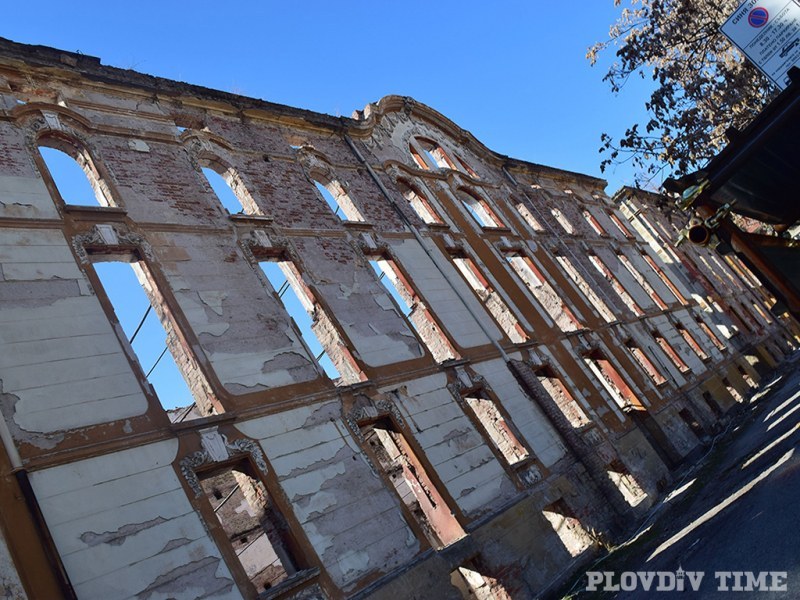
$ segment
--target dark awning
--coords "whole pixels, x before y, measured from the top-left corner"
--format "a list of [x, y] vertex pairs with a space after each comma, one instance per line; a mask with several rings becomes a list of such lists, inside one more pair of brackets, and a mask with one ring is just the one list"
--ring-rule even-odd
[[682, 193], [694, 185], [706, 183], [701, 193], [694, 199], [695, 203], [716, 207], [735, 201], [733, 212], [769, 223], [791, 225], [800, 219], [800, 70], [794, 67], [790, 73], [792, 84], [770, 103], [744, 131], [730, 132], [731, 143], [702, 170], [677, 180], [667, 180], [664, 187], [669, 191]]

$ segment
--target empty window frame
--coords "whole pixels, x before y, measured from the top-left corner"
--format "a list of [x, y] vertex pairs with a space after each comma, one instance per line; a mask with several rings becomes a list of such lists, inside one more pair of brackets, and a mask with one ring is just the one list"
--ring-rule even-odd
[[398, 186], [402, 195], [409, 203], [409, 204], [422, 221], [428, 224], [443, 224], [442, 220], [432, 206], [424, 194], [417, 189], [399, 180]]
[[583, 213], [584, 218], [597, 235], [602, 236], [607, 236], [608, 234], [593, 214], [587, 210], [584, 210]]
[[762, 321], [765, 325], [769, 325], [773, 322], [767, 315], [763, 309], [759, 306], [758, 302], [751, 302], [752, 306], [755, 311], [760, 317]]
[[758, 385], [752, 377], [741, 365], [737, 365], [737, 370], [742, 377], [746, 384], [752, 389], [758, 388]]
[[651, 256], [643, 251], [641, 255], [643, 259], [657, 275], [665, 285], [682, 305], [686, 305], [687, 301], [664, 271], [662, 270]]
[[601, 315], [606, 322], [610, 323], [617, 320], [614, 314], [606, 303], [599, 297], [573, 264], [571, 260], [565, 256], [561, 255], [555, 255], [557, 261], [577, 287], [587, 298], [589, 302]]
[[635, 268], [626, 255], [620, 253], [616, 255], [621, 263], [657, 306], [662, 310], [666, 310], [668, 306], [642, 274]]
[[722, 378], [722, 382], [728, 392], [734, 400], [738, 403], [744, 403], [744, 398], [740, 392], [735, 388], [727, 378]]
[[419, 335], [437, 362], [441, 362], [459, 357], [457, 353], [429, 310], [421, 300], [405, 275], [393, 260], [383, 257], [377, 257], [369, 261], [380, 282], [397, 304], [403, 315], [407, 318]]
[[701, 360], [705, 360], [710, 359], [708, 355], [694, 337], [685, 327], [682, 323], [675, 323], [675, 328], [680, 334], [689, 346]]
[[566, 217], [560, 209], [556, 208], [552, 208], [551, 211], [552, 216], [553, 216], [565, 232], [570, 235], [574, 234], [575, 230], [573, 226]]
[[482, 390], [476, 390], [463, 396], [464, 401], [471, 411], [476, 421], [494, 446], [500, 453], [509, 465], [513, 466], [529, 458], [530, 453], [526, 447], [521, 441], [510, 420], [501, 410], [497, 403]]
[[[178, 422], [222, 412], [222, 408], [214, 399], [207, 384], [189, 350], [188, 344], [164, 308], [164, 301], [155, 285], [147, 267], [134, 256], [118, 256], [99, 254], [92, 255], [94, 271], [110, 304], [114, 316], [125, 336], [125, 344], [131, 351], [171, 421]], [[187, 381], [191, 382], [191, 391]]]
[[717, 335], [715, 335], [711, 329], [700, 316], [695, 315], [694, 318], [700, 328], [716, 347], [722, 352], [727, 351], [727, 347], [720, 339]]
[[644, 408], [639, 399], [618, 371], [607, 357], [600, 351], [594, 351], [584, 356], [584, 360], [590, 370], [620, 408], [626, 409], [643, 410]]
[[656, 367], [647, 355], [633, 340], [629, 339], [624, 344], [636, 360], [656, 385], [663, 385], [667, 380]]
[[62, 201], [67, 205], [82, 206], [96, 206], [107, 207], [116, 205], [106, 184], [103, 180], [91, 157], [87, 151], [74, 143], [61, 138], [45, 137], [38, 140], [38, 147], [39, 153]]
[[412, 527], [435, 548], [444, 547], [464, 537], [465, 533], [442, 496], [438, 491], [400, 429], [389, 416], [371, 422], [358, 424], [360, 433], [366, 444], [366, 450], [381, 471], [385, 475], [412, 519]]
[[573, 312], [550, 285], [530, 258], [518, 252], [512, 252], [505, 255], [506, 261], [512, 268], [541, 305], [562, 331], [573, 331], [583, 328]]
[[653, 330], [651, 334], [656, 342], [679, 370], [683, 373], [688, 371], [689, 367], [666, 339], [659, 331]]
[[410, 142], [409, 148], [413, 158], [417, 165], [422, 169], [428, 170], [432, 169], [443, 168], [454, 170], [458, 170], [457, 166], [439, 144], [431, 140], [424, 138], [413, 138]]
[[478, 174], [471, 168], [467, 162], [457, 155], [454, 156], [461, 170], [467, 174], [474, 179], [479, 179]]
[[641, 316], [645, 314], [643, 310], [628, 293], [611, 270], [605, 264], [596, 254], [590, 254], [589, 259], [601, 275], [608, 280], [614, 290], [626, 306], [637, 316]]
[[309, 568], [285, 518], [249, 461], [245, 460], [233, 465], [198, 473], [200, 484], [216, 518], [248, 578], [258, 593], [268, 590]]
[[566, 387], [561, 379], [550, 366], [543, 366], [535, 371], [535, 375], [544, 389], [557, 405], [573, 427], [578, 428], [587, 425], [590, 421], [583, 409], [580, 407], [572, 393]]
[[335, 180], [331, 180], [327, 183], [322, 183], [314, 179], [314, 184], [317, 191], [336, 216], [337, 216], [343, 221], [365, 222], [365, 219], [341, 184]]
[[611, 220], [623, 235], [625, 238], [632, 239], [635, 237], [630, 230], [616, 214], [612, 212], [608, 213], [608, 215]]
[[497, 214], [487, 201], [476, 194], [462, 189], [457, 192], [458, 197], [464, 207], [476, 222], [482, 227], [502, 227], [504, 226]]
[[459, 592], [464, 600], [511, 600], [511, 596], [499, 579], [488, 575], [486, 570], [477, 557], [462, 564], [450, 574], [450, 582]]
[[595, 542], [578, 520], [574, 513], [563, 499], [563, 497], [543, 508], [543, 515], [551, 525], [572, 557], [579, 555]]
[[221, 163], [209, 160], [203, 162], [201, 170], [211, 188], [224, 208], [231, 214], [261, 215], [263, 212], [249, 193], [236, 170]]
[[471, 257], [463, 256], [453, 256], [454, 263], [462, 276], [511, 341], [515, 343], [521, 343], [527, 340], [528, 336], [522, 328], [513, 312], [478, 269]]
[[295, 324], [307, 348], [320, 365], [329, 378], [340, 384], [351, 384], [362, 380], [363, 376], [352, 355], [343, 342], [333, 322], [317, 301], [293, 262], [279, 258], [259, 261], [259, 266], [267, 278], [275, 294]]
[[534, 232], [543, 232], [544, 228], [539, 220], [536, 218], [525, 204], [521, 202], [517, 202], [515, 206], [519, 213]]
[[635, 507], [643, 500], [647, 497], [647, 495], [625, 465], [619, 459], [615, 459], [606, 465], [606, 471], [609, 478], [621, 492], [628, 504]]

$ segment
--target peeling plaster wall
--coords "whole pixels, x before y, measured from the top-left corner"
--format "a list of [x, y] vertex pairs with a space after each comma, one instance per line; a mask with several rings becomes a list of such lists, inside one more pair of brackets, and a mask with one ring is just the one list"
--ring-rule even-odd
[[528, 398], [520, 388], [513, 375], [502, 360], [495, 360], [475, 364], [474, 369], [485, 378], [487, 383], [503, 404], [510, 415], [513, 422], [530, 445], [532, 451], [545, 467], [549, 468], [565, 456], [566, 449], [555, 431], [539, 408]]
[[179, 305], [217, 377], [230, 393], [243, 393], [316, 379], [319, 373], [282, 306], [256, 274], [257, 265], [249, 264], [231, 237], [227, 239], [216, 234], [200, 235], [162, 232], [150, 235], [149, 240]]
[[472, 516], [477, 516], [488, 511], [492, 505], [510, 498], [515, 491], [511, 482], [497, 460], [456, 401], [447, 387], [445, 377], [441, 375], [433, 375], [425, 378], [407, 381], [399, 387], [385, 388], [384, 392], [395, 395], [399, 402], [398, 407], [421, 447], [448, 491], [464, 512]]
[[410, 326], [391, 303], [376, 301], [376, 297], [383, 298], [387, 294], [375, 278], [374, 273], [369, 265], [360, 262], [352, 247], [347, 241], [335, 238], [306, 238], [294, 240], [296, 250], [303, 258], [303, 267], [307, 272], [309, 281], [319, 293], [317, 300], [324, 300], [351, 343], [355, 354], [371, 366], [380, 366], [421, 357], [424, 349], [412, 332]]
[[2, 410], [16, 441], [51, 448], [56, 437], [39, 435], [143, 415], [147, 407], [147, 402], [124, 354], [120, 342], [60, 231], [41, 229], [15, 229], [1, 228], [0, 233], [0, 337], [4, 352], [0, 355]]
[[172, 440], [83, 460], [31, 473], [31, 482], [46, 521], [75, 590], [80, 598], [130, 598], [140, 600], [162, 597], [188, 598], [241, 598], [228, 570], [198, 515], [190, 504], [171, 463], [176, 457], [177, 441]]
[[338, 402], [330, 402], [296, 409], [238, 424], [237, 428], [247, 435], [259, 440], [274, 468], [280, 484], [311, 543], [334, 581], [344, 588], [350, 588], [360, 577], [383, 573], [408, 561], [419, 551], [419, 543], [402, 517], [398, 503], [369, 464], [341, 418], [341, 409]]
[[[443, 278], [436, 266], [416, 241], [405, 240], [391, 243], [391, 249], [398, 262], [406, 269], [419, 292], [424, 296], [430, 309], [441, 322], [443, 327], [452, 335], [457, 344], [463, 347], [472, 347], [489, 343], [489, 339]], [[450, 275], [451, 280], [455, 281], [460, 291], [460, 296], [466, 300], [477, 314], [482, 314], [480, 304], [474, 297], [466, 284], [462, 282], [458, 273], [449, 263], [443, 263], [444, 257], [440, 256], [440, 263]], [[482, 325], [493, 334], [494, 339], [499, 339], [501, 335], [500, 330], [487, 314]], [[430, 250], [435, 256], [440, 254], [437, 248], [431, 246]]]

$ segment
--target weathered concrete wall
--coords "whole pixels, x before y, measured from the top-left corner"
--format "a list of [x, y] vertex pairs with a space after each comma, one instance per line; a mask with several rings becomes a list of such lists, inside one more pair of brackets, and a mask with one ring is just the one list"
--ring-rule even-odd
[[130, 598], [145, 599], [162, 595], [179, 594], [183, 596], [233, 598], [241, 597], [218, 550], [209, 540], [203, 523], [189, 502], [172, 465], [178, 446], [176, 441], [167, 441], [37, 471], [31, 477], [33, 488], [71, 582], [78, 596], [84, 598]]

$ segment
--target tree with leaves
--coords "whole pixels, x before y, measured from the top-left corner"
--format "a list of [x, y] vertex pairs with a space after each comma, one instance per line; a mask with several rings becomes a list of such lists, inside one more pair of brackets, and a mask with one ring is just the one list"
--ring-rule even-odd
[[[631, 162], [637, 170], [637, 185], [654, 184], [657, 177], [678, 176], [697, 169], [726, 145], [725, 131], [731, 127], [742, 129], [778, 91], [757, 68], [747, 61], [719, 30], [720, 25], [738, 8], [739, 0], [631, 0], [611, 27], [608, 40], [599, 42], [588, 49], [587, 57], [594, 66], [600, 53], [615, 50], [616, 58], [604, 77], [615, 93], [620, 92], [631, 76], [652, 77], [655, 88], [646, 104], [649, 117], [647, 123], [633, 123], [619, 140], [606, 133], [602, 135], [600, 152], [606, 154], [600, 165], [603, 171], [610, 165]], [[622, 0], [615, 0], [618, 7]]]

